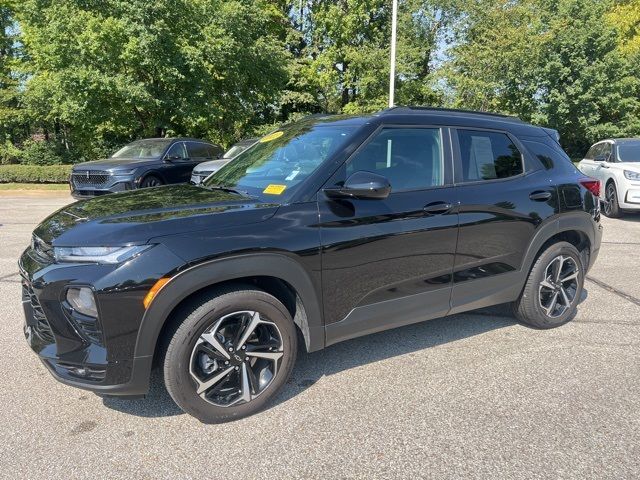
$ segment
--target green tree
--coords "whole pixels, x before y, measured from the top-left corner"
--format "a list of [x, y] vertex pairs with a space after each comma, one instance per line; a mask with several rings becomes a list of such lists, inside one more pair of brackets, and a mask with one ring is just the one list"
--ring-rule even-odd
[[636, 63], [628, 61], [616, 47], [617, 31], [603, 20], [613, 5], [607, 0], [482, 0], [466, 11], [457, 27], [458, 41], [452, 48], [452, 57], [447, 66], [446, 78], [452, 93], [450, 101], [457, 106], [515, 114], [526, 120], [558, 129], [569, 153], [576, 156], [582, 155], [591, 143], [608, 136], [637, 135], [640, 115], [638, 99], [640, 84]]
[[143, 0], [25, 0], [19, 5], [18, 14], [31, 75], [26, 83], [25, 103], [29, 117], [50, 127], [66, 147], [75, 148], [88, 157], [95, 156], [97, 150], [135, 137], [167, 134], [202, 136], [227, 144], [254, 121], [254, 112], [273, 101], [287, 79], [287, 59], [278, 36], [281, 22], [278, 12], [265, 1], [161, 0], [150, 2]]
[[13, 2], [3, 1], [0, 6], [0, 130], [0, 162], [6, 163], [14, 159], [19, 152], [13, 146], [13, 142], [17, 142], [24, 133], [21, 123], [21, 112], [19, 108], [20, 96], [19, 86], [20, 80], [18, 50], [16, 43], [17, 29], [13, 15]]

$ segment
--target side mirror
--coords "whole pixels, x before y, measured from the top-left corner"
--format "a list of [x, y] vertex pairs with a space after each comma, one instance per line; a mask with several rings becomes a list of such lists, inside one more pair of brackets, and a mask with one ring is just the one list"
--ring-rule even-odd
[[183, 159], [181, 156], [177, 155], [167, 155], [166, 157], [165, 155], [165, 160], [171, 162], [184, 160]]
[[327, 196], [331, 198], [347, 198], [370, 199], [384, 199], [388, 197], [391, 192], [391, 186], [387, 178], [371, 172], [365, 171], [357, 171], [350, 175], [341, 187], [326, 188], [324, 191]]

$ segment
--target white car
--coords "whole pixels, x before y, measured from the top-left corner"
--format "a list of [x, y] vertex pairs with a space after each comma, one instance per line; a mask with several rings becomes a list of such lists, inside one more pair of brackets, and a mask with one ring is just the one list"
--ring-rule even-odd
[[606, 216], [614, 218], [620, 218], [625, 211], [640, 211], [640, 138], [630, 138], [628, 139], [612, 139], [604, 140], [593, 145], [589, 150], [584, 159], [579, 162], [578, 167], [581, 172], [590, 177], [600, 180], [601, 184], [600, 197], [603, 203], [603, 211]]
[[244, 151], [256, 143], [258, 139], [256, 138], [250, 138], [248, 139], [242, 140], [231, 147], [220, 159], [204, 162], [197, 165], [192, 172], [190, 183], [197, 185], [201, 183], [210, 175], [214, 173], [224, 166]]

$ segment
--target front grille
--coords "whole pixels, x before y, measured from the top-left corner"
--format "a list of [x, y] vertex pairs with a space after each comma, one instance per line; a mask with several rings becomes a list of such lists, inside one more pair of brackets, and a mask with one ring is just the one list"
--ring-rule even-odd
[[108, 183], [109, 176], [109, 172], [96, 170], [89, 170], [85, 171], [73, 171], [72, 175], [72, 179], [74, 186], [79, 187], [94, 186], [103, 186]]
[[33, 319], [35, 320], [35, 324], [33, 330], [38, 337], [45, 342], [49, 343], [53, 343], [55, 339], [45, 314], [29, 282], [23, 278], [22, 283], [22, 295], [23, 301], [29, 302], [32, 310]]

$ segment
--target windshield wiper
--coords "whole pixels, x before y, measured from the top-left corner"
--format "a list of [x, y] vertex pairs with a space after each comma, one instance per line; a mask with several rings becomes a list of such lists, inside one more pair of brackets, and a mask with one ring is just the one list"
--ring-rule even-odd
[[247, 191], [238, 190], [228, 186], [221, 185], [217, 185], [207, 186], [202, 184], [199, 186], [201, 186], [210, 190], [218, 190], [226, 192], [238, 194], [243, 196], [250, 197], [250, 196]]

